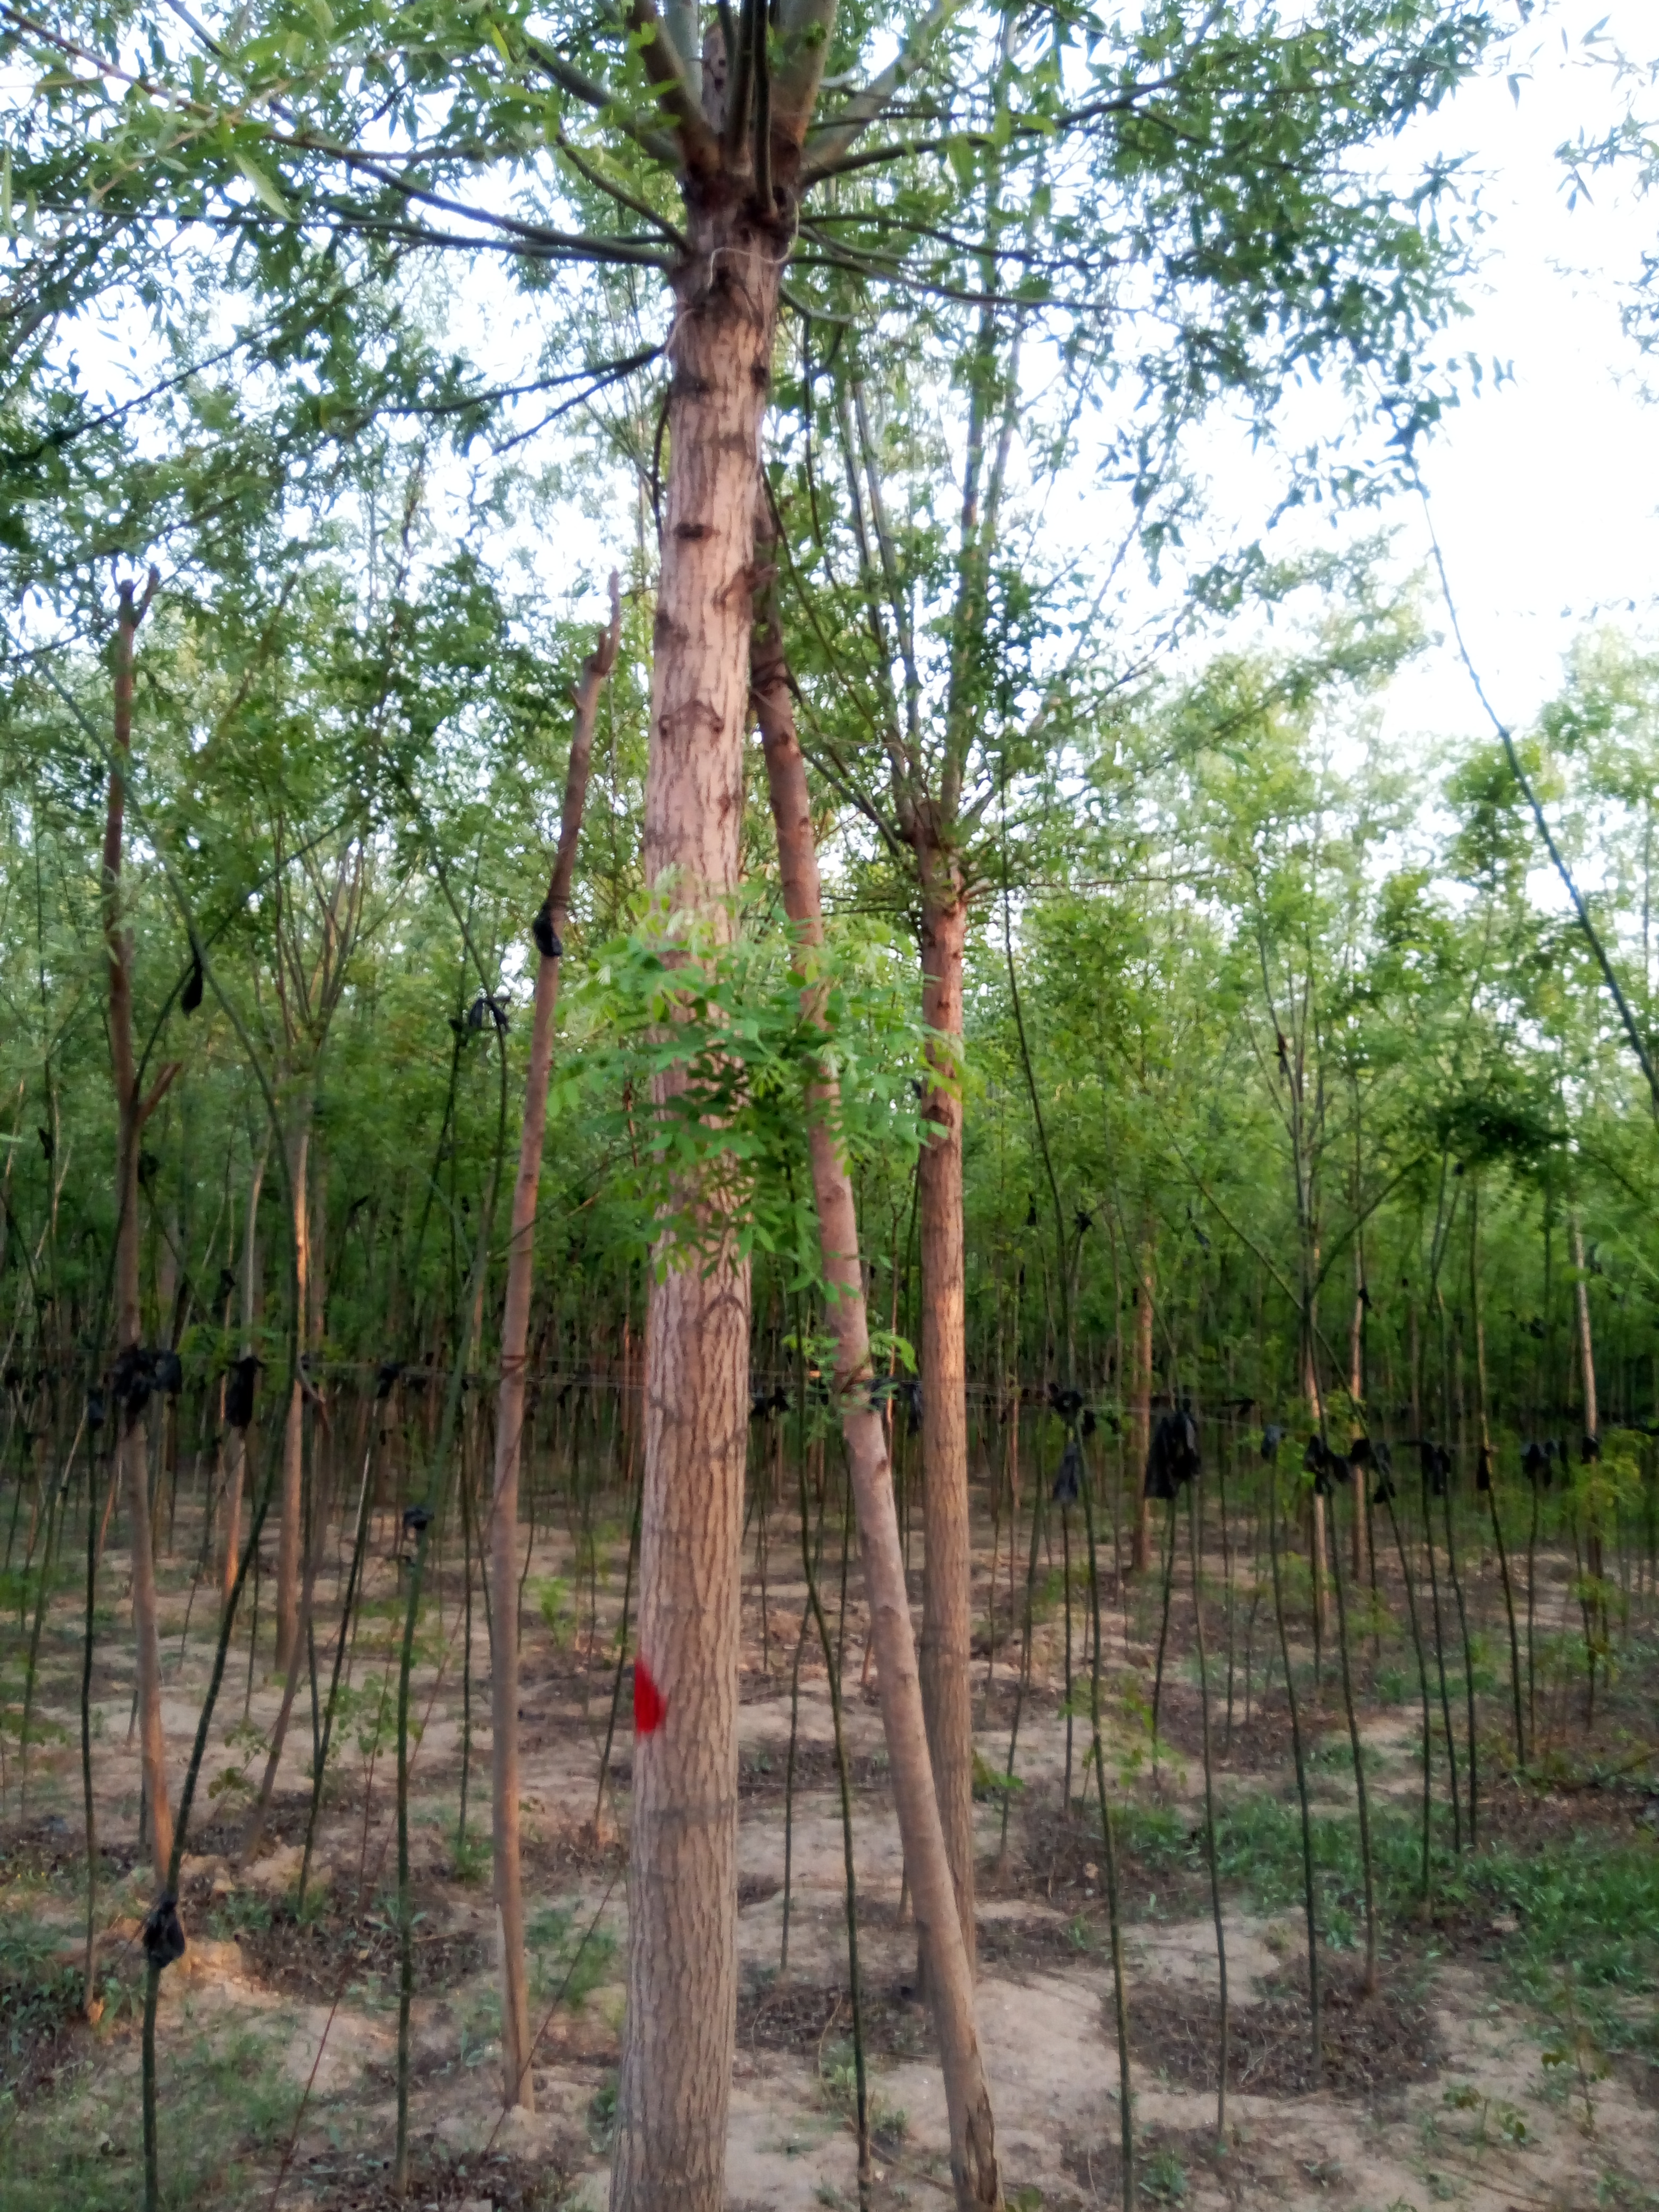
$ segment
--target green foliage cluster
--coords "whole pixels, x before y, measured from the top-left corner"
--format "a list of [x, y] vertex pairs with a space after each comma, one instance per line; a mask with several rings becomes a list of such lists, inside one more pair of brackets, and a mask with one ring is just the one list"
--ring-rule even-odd
[[[555, 1121], [574, 1119], [613, 1152], [612, 1200], [632, 1212], [640, 1246], [660, 1238], [660, 1265], [709, 1263], [720, 1248], [774, 1259], [790, 1294], [820, 1280], [817, 1228], [802, 1139], [811, 1125], [827, 1126], [854, 1170], [907, 1174], [922, 1140], [919, 1091], [940, 1043], [920, 1022], [892, 946], [869, 932], [846, 932], [827, 952], [739, 913], [717, 934], [709, 921], [677, 909], [669, 887], [637, 902], [632, 930], [599, 946], [571, 1000], [573, 1029], [596, 1039], [549, 1098]], [[833, 1103], [821, 1096], [827, 1076], [839, 1085]]]
[[614, 1978], [617, 1939], [614, 1930], [571, 1905], [541, 1905], [531, 1915], [526, 1929], [526, 1948], [530, 1958], [532, 1996], [544, 2008], [557, 2004], [574, 2011], [580, 2010], [588, 1996]]

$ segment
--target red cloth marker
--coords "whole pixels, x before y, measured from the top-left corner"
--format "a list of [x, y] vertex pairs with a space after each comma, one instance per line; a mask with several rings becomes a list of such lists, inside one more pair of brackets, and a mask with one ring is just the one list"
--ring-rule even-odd
[[643, 1658], [636, 1656], [634, 1675], [634, 1721], [636, 1735], [649, 1735], [662, 1725], [666, 1715], [667, 1701], [657, 1686]]

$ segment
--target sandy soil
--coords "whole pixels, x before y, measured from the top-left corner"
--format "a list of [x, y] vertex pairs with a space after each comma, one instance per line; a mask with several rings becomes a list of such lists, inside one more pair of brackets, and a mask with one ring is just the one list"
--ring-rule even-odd
[[[1501, 1927], [1449, 1941], [1392, 1930], [1382, 1991], [1364, 1999], [1351, 1958], [1330, 1960], [1326, 2079], [1309, 2086], [1301, 1924], [1227, 1908], [1232, 2051], [1225, 2138], [1215, 2135], [1216, 1942], [1205, 1889], [1145, 1881], [1126, 1869], [1129, 2000], [1143, 2191], [1150, 2203], [1401, 2211], [1449, 2201], [1484, 2212], [1659, 2203], [1659, 2145], [1652, 2084], [1629, 2066], [1596, 2080], [1559, 2059], [1559, 2024], [1533, 2015], [1503, 1970]], [[501, 2212], [559, 2201], [598, 2212], [607, 2203], [605, 2112], [617, 2058], [627, 1904], [624, 1856], [611, 1820], [626, 1820], [627, 1734], [617, 1732], [603, 1838], [592, 1831], [599, 1762], [612, 1696], [619, 1549], [602, 1570], [598, 1643], [590, 1649], [585, 1605], [563, 1649], [528, 1606], [522, 1721], [526, 1886], [532, 1917], [556, 1908], [563, 1934], [540, 1964], [536, 2117], [501, 2116], [493, 2029], [495, 1937], [488, 1886], [488, 1656], [482, 1606], [474, 1602], [470, 1855], [455, 1850], [462, 1738], [459, 1583], [450, 1562], [442, 1641], [429, 1636], [416, 1692], [424, 1718], [411, 1796], [419, 1933], [415, 2021], [416, 2204]], [[362, 1694], [385, 1671], [396, 1574], [386, 1523], [350, 1674], [359, 1705], [336, 1768], [313, 1869], [320, 1908], [303, 1927], [290, 1911], [308, 1802], [309, 1714], [296, 1714], [262, 1849], [244, 1866], [234, 1852], [245, 1790], [222, 1780], [244, 1766], [257, 1781], [281, 1686], [247, 1675], [245, 1638], [215, 1723], [182, 1906], [191, 1948], [162, 1983], [161, 2069], [189, 2034], [249, 2027], [264, 2036], [264, 2063], [307, 2091], [280, 2183], [268, 2158], [260, 2201], [295, 2212], [381, 2204], [392, 2130], [396, 1942], [383, 1905], [394, 1858], [391, 1765], [359, 1740]], [[751, 1590], [741, 1721], [740, 2007], [729, 2142], [729, 2204], [782, 2211], [856, 2203], [855, 2151], [845, 2089], [849, 2031], [842, 1828], [826, 1678], [811, 1644], [799, 1678], [788, 1972], [781, 1978], [790, 1674], [805, 1589], [770, 1578], [768, 1673], [762, 1670], [758, 1588]], [[1043, 1631], [1024, 1720], [1009, 1856], [998, 1863], [1000, 1806], [982, 1803], [980, 2021], [1011, 2203], [1024, 2209], [1119, 2202], [1117, 2065], [1097, 1811], [1057, 1826], [1066, 1725], [1059, 1712], [1060, 1630]], [[902, 1906], [902, 1856], [883, 1781], [885, 1756], [854, 1603], [847, 1625], [847, 1722], [880, 2208], [948, 2203], [945, 2106]], [[42, 1717], [65, 1733], [35, 1758], [27, 1814], [9, 1774], [4, 1905], [58, 1923], [73, 1948], [82, 1858], [72, 1616], [50, 1638]], [[137, 1856], [137, 1768], [125, 1613], [100, 1649], [95, 1708], [105, 1955], [132, 1969], [147, 1884]], [[31, 2079], [24, 2120], [73, 2095], [107, 2115], [114, 2155], [135, 2136], [137, 2040], [131, 2021], [66, 2032]], [[1192, 1676], [1172, 1666], [1156, 1789], [1134, 1724], [1118, 1721], [1109, 1761], [1144, 1754], [1127, 1789], [1200, 1818]], [[165, 1717], [176, 1774], [182, 1775], [206, 1670], [200, 1600], [180, 1657], [186, 1586], [175, 1577], [166, 1592], [170, 1634]], [[1411, 1703], [1366, 1715], [1378, 1793], [1412, 1796], [1417, 1718]], [[1285, 1786], [1272, 1711], [1257, 1740], [1240, 1724], [1218, 1773], [1224, 1794]], [[1113, 1615], [1109, 1686], [1150, 1698], [1154, 1624]], [[1006, 1648], [977, 1668], [991, 1708], [980, 1746], [988, 1769], [1004, 1767], [1014, 1675]], [[599, 1978], [576, 2005], [554, 2002], [562, 1963], [591, 1926]], [[573, 1571], [562, 1539], [538, 1541], [528, 1587]], [[1352, 1800], [1352, 1780], [1334, 1765], [1317, 1776], [1328, 1802]], [[119, 1594], [124, 1560], [106, 1559], [106, 1593]], [[1341, 1723], [1334, 1688], [1319, 1725]], [[1074, 1788], [1088, 1739], [1076, 1728]]]

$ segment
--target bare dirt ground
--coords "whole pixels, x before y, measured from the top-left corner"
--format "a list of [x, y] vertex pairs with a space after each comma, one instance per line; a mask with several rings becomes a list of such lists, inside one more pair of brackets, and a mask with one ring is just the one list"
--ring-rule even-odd
[[[1141, 2195], [1154, 2204], [1536, 2212], [1659, 2204], [1659, 2071], [1650, 2062], [1652, 1989], [1624, 1999], [1643, 2031], [1613, 2051], [1577, 2009], [1571, 1956], [1544, 1972], [1518, 1917], [1474, 1881], [1449, 1881], [1430, 1915], [1389, 1908], [1378, 1990], [1361, 1989], [1357, 1923], [1334, 1871], [1323, 1957], [1323, 2065], [1311, 2063], [1306, 1944], [1294, 1857], [1268, 1878], [1224, 1869], [1231, 2038], [1225, 2135], [1217, 2137], [1217, 1948], [1204, 1858], [1197, 1676], [1172, 1656], [1162, 1695], [1156, 1778], [1148, 1727], [1158, 1627], [1155, 1590], [1120, 1601], [1114, 1579], [1105, 1638], [1109, 1790], [1118, 1820]], [[488, 1850], [488, 1640], [477, 1594], [468, 1683], [459, 1562], [444, 1560], [442, 1614], [422, 1630], [411, 1807], [416, 1920], [410, 2204], [455, 2212], [605, 2206], [626, 1940], [627, 1722], [617, 1727], [599, 1833], [594, 1825], [601, 1753], [614, 1695], [625, 1529], [599, 1547], [597, 1605], [563, 1536], [538, 1537], [526, 1580], [522, 1732], [526, 1868], [537, 2002], [536, 2116], [501, 2115]], [[242, 1864], [237, 1841], [281, 1692], [239, 1640], [211, 1736], [181, 1905], [190, 1949], [161, 1983], [161, 2160], [173, 2203], [324, 2212], [390, 2205], [397, 2011], [392, 1747], [378, 1700], [392, 1653], [398, 1574], [391, 1516], [383, 1519], [303, 1915], [294, 1899], [310, 1796], [311, 1716], [297, 1709], [262, 1844]], [[26, 1806], [14, 1751], [5, 1777], [0, 2206], [113, 2206], [138, 2201], [137, 1932], [150, 1884], [137, 1850], [138, 1778], [123, 1558], [110, 1553], [94, 1687], [103, 2014], [94, 2027], [78, 2016], [86, 1875], [78, 1754], [78, 1625], [70, 1593], [49, 1624]], [[1097, 1795], [1085, 1765], [1087, 1719], [1073, 1722], [1073, 1808], [1064, 1810], [1063, 1622], [1048, 1583], [1004, 1850], [1000, 1793], [1018, 1669], [1003, 1608], [994, 1661], [981, 1637], [980, 2021], [1011, 2204], [1072, 2209], [1120, 2201], [1118, 2071]], [[730, 2205], [783, 2211], [857, 2203], [842, 1828], [826, 1670], [811, 1639], [799, 1662], [794, 1787], [785, 1826], [793, 1669], [805, 1595], [774, 1530], [765, 1623], [751, 1574], [740, 1726], [740, 1994], [727, 2173]], [[878, 2209], [949, 2202], [945, 2119], [909, 1925], [854, 1570], [843, 1661]], [[1606, 1838], [1622, 1853], [1659, 1850], [1639, 1792], [1523, 1787], [1501, 1770], [1506, 1658], [1482, 1699], [1492, 1740], [1483, 1783], [1481, 1844], [1532, 1858]], [[1268, 1636], [1256, 1621], [1248, 1726], [1240, 1614], [1230, 1732], [1211, 1631], [1218, 1795], [1297, 1835], [1283, 1685], [1262, 1703]], [[1415, 1678], [1401, 1698], [1367, 1697], [1362, 1716], [1375, 1808], [1408, 1838], [1421, 1777]], [[186, 1639], [187, 1571], [175, 1560], [166, 1586], [168, 1741], [181, 1778], [209, 1663], [199, 1595]], [[1304, 1715], [1320, 1814], [1351, 1828], [1354, 1787], [1339, 1692], [1328, 1668], [1320, 1701]], [[466, 1833], [459, 1823], [464, 1747], [471, 1762]]]

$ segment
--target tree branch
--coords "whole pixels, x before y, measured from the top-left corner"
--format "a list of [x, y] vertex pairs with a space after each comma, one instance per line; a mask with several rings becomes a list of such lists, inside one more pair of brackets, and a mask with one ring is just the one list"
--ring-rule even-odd
[[646, 34], [640, 50], [644, 68], [675, 123], [682, 162], [689, 175], [704, 180], [711, 179], [720, 173], [722, 160], [720, 142], [702, 112], [701, 101], [653, 0], [631, 0], [628, 19], [631, 30]]
[[647, 222], [681, 252], [690, 252], [688, 243], [682, 233], [647, 203], [611, 179], [576, 149], [561, 130], [553, 141], [577, 173], [593, 186]]
[[802, 171], [802, 189], [830, 172], [863, 132], [885, 112], [895, 94], [921, 70], [939, 37], [965, 3], [965, 0], [935, 0], [935, 5], [914, 31], [893, 62], [851, 100], [843, 112], [813, 134], [817, 143]]
[[836, 0], [781, 0], [778, 25], [781, 62], [772, 87], [772, 131], [781, 143], [796, 150], [804, 144], [817, 102], [835, 27]]
[[137, 1106], [136, 1111], [136, 1130], [141, 1131], [153, 1115], [179, 1075], [184, 1072], [186, 1064], [182, 1060], [165, 1063], [149, 1093]]

